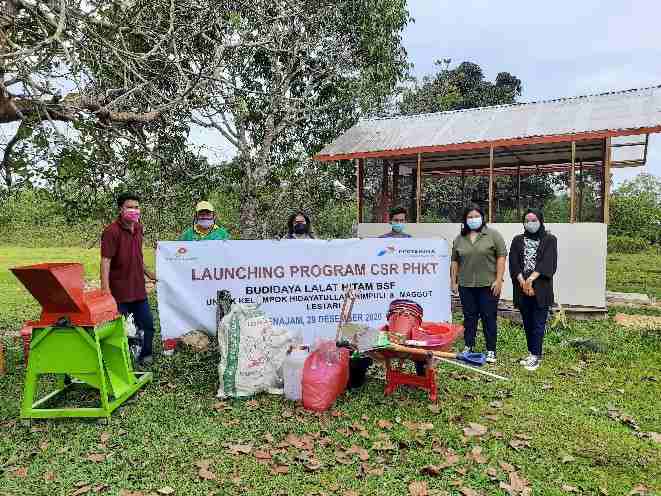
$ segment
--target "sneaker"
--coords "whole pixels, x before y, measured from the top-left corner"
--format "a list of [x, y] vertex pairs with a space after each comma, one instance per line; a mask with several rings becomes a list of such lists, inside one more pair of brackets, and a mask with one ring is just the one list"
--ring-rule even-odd
[[530, 359], [534, 357], [532, 354], [527, 355], [529, 356], [523, 357], [518, 361], [519, 365], [525, 366], [530, 360]]
[[493, 351], [487, 351], [486, 356], [486, 362], [491, 364], [496, 363], [496, 353]]
[[534, 355], [532, 355], [527, 358], [525, 365], [524, 363], [524, 368], [527, 370], [532, 371], [536, 370], [539, 366], [540, 365], [540, 361], [538, 357]]
[[465, 347], [462, 352], [462, 354], [472, 353], [473, 351], [471, 347], [465, 346]]

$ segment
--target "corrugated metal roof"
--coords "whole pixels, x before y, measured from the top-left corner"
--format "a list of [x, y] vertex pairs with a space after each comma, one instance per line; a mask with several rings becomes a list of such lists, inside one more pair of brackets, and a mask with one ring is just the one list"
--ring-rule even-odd
[[476, 148], [494, 143], [511, 141], [515, 144], [523, 144], [536, 138], [574, 136], [594, 139], [600, 133], [611, 135], [621, 135], [661, 131], [661, 86], [545, 101], [496, 106], [445, 112], [362, 120], [323, 149], [315, 158], [319, 160], [329, 160], [362, 156], [389, 156], [388, 152], [431, 151], [474, 143]]

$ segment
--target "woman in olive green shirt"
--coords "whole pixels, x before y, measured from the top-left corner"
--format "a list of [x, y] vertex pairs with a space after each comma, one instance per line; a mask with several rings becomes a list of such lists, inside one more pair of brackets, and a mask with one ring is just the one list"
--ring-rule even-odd
[[495, 230], [487, 227], [482, 208], [474, 204], [463, 212], [461, 232], [454, 241], [452, 251], [451, 278], [452, 290], [459, 293], [464, 315], [464, 331], [465, 351], [472, 351], [475, 345], [478, 317], [482, 322], [486, 343], [488, 363], [496, 363], [497, 325], [497, 307], [502, 288], [507, 250], [502, 236]]

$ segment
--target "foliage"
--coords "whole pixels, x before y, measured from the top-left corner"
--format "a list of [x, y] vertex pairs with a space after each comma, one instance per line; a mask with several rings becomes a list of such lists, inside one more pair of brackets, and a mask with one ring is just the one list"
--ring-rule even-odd
[[[225, 70], [233, 85], [218, 86], [193, 116], [193, 122], [214, 130], [236, 148], [238, 165], [242, 172], [240, 187], [241, 203], [241, 223], [246, 237], [258, 237], [271, 229], [260, 214], [271, 198], [267, 184], [277, 168], [319, 150], [322, 145], [353, 124], [360, 113], [380, 108], [407, 70], [406, 55], [401, 43], [401, 33], [409, 19], [405, 0], [353, 0], [310, 2], [296, 0], [291, 2], [276, 2], [263, 9], [248, 8], [236, 12], [236, 22], [251, 34], [246, 43], [230, 52]], [[213, 51], [213, 46], [200, 45], [200, 49]], [[264, 23], [265, 15], [273, 19]]]
[[629, 237], [630, 236], [622, 236], [612, 235], [608, 237], [608, 253], [617, 253], [628, 254], [639, 253], [645, 250], [649, 247], [649, 242], [645, 239]]
[[485, 80], [482, 68], [477, 64], [470, 62], [463, 62], [453, 69], [443, 68], [442, 62], [435, 62], [440, 69], [435, 75], [423, 77], [422, 81], [414, 81], [414, 87], [403, 91], [399, 109], [402, 114], [413, 114], [465, 109], [495, 105], [514, 103], [517, 97], [521, 95], [523, 86], [521, 80], [507, 72], [502, 72], [498, 74], [494, 82]]
[[634, 178], [623, 183], [612, 195], [610, 205], [610, 218], [609, 233], [613, 235], [634, 237], [644, 239], [651, 243], [661, 242], [661, 178], [647, 174], [640, 174]]

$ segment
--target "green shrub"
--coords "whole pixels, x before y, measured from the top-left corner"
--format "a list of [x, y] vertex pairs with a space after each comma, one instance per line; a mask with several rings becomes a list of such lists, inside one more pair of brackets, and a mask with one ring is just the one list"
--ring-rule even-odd
[[608, 253], [623, 253], [627, 254], [638, 253], [647, 249], [650, 245], [647, 240], [639, 238], [627, 236], [608, 236]]

